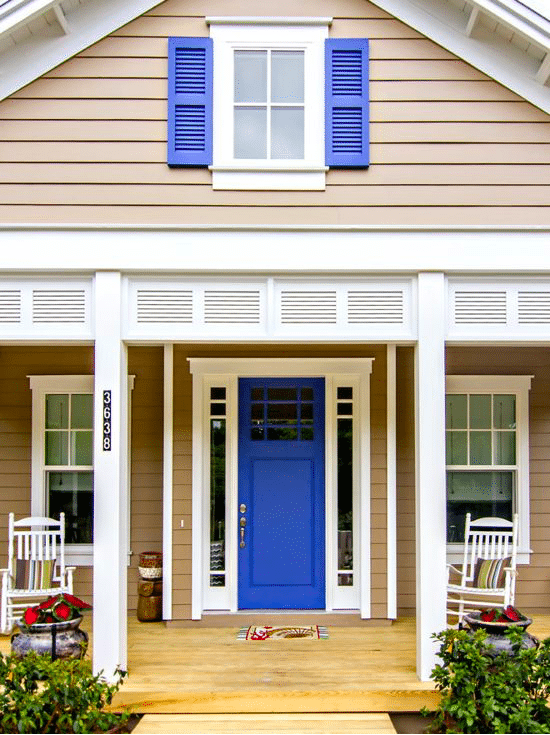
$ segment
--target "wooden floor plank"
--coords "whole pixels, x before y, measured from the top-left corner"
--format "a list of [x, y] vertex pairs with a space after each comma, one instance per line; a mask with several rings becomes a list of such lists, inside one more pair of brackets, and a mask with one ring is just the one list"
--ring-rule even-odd
[[178, 733], [185, 735], [195, 733], [211, 734], [216, 733], [229, 735], [241, 733], [245, 735], [254, 733], [261, 734], [275, 733], [283, 735], [297, 733], [317, 734], [330, 733], [338, 734], [369, 733], [376, 735], [392, 734], [396, 732], [388, 715], [383, 713], [365, 713], [331, 714], [305, 713], [301, 715], [293, 714], [259, 715], [255, 714], [223, 715], [145, 715], [133, 731], [137, 735], [148, 733], [152, 735]]

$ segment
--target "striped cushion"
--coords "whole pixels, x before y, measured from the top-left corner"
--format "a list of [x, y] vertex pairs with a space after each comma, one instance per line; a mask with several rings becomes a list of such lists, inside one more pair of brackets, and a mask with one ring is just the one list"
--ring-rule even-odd
[[511, 557], [493, 560], [489, 559], [478, 559], [476, 563], [473, 583], [475, 587], [483, 589], [499, 589], [504, 587], [505, 569], [510, 565]]
[[53, 560], [28, 560], [16, 559], [15, 589], [31, 591], [51, 588], [55, 561]]

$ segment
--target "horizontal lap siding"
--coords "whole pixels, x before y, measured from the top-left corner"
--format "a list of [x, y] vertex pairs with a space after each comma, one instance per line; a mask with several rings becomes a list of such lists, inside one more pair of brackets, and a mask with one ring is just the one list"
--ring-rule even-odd
[[529, 566], [519, 566], [516, 603], [518, 607], [532, 614], [546, 614], [550, 606], [550, 533], [549, 529], [550, 513], [550, 499], [548, 491], [550, 479], [550, 362], [547, 349], [534, 347], [499, 347], [489, 353], [485, 352], [481, 361], [479, 348], [473, 347], [447, 348], [447, 373], [452, 374], [489, 374], [534, 375], [529, 398], [530, 430], [530, 446], [531, 548], [533, 552]]
[[[173, 619], [189, 619], [191, 615], [191, 514], [192, 390], [192, 384], [187, 358], [192, 357], [302, 357], [305, 349], [298, 345], [285, 345], [277, 348], [265, 346], [261, 348], [248, 347], [203, 345], [186, 347], [176, 345], [174, 349], [174, 393], [173, 548]], [[371, 483], [372, 505], [371, 512], [372, 534], [371, 544], [372, 602], [372, 617], [383, 618], [387, 616], [386, 589], [387, 585], [386, 570], [386, 390], [386, 357], [384, 348], [369, 346], [346, 347], [341, 345], [308, 346], [307, 357], [374, 357], [373, 372], [371, 379], [371, 434], [372, 470]], [[184, 520], [184, 529], [179, 523]]]
[[[48, 221], [154, 224], [260, 224], [273, 223], [337, 225], [352, 224], [548, 224], [550, 199], [550, 130], [548, 116], [383, 11], [362, 0], [301, 0], [298, 14], [334, 16], [331, 37], [367, 36], [371, 42], [371, 169], [328, 171], [325, 192], [213, 192], [208, 170], [170, 169], [166, 166], [166, 37], [172, 35], [208, 35], [204, 15], [257, 15], [257, 3], [252, 1], [168, 0], [0, 103], [0, 222]], [[287, 0], [262, 7], [265, 15], [296, 15], [296, 4]]]

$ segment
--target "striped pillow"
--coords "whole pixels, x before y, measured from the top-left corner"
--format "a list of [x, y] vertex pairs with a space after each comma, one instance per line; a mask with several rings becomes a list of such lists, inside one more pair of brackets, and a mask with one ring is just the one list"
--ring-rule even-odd
[[499, 589], [504, 587], [505, 574], [505, 570], [509, 565], [511, 558], [508, 557], [500, 559], [478, 559], [476, 563], [473, 583], [475, 587], [482, 589]]
[[16, 559], [15, 588], [21, 590], [30, 591], [48, 589], [52, 587], [52, 582], [55, 560], [28, 560]]

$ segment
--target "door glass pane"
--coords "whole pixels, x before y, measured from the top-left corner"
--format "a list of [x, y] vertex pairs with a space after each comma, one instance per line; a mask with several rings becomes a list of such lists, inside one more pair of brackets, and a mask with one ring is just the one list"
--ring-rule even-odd
[[234, 157], [237, 159], [267, 159], [267, 111], [263, 108], [236, 108], [234, 111]]
[[268, 440], [279, 441], [294, 441], [298, 439], [298, 431], [296, 428], [278, 427], [270, 427], [267, 432], [267, 436]]
[[494, 403], [494, 428], [499, 429], [516, 429], [516, 399], [514, 395], [496, 395], [493, 397]]
[[78, 431], [76, 432], [71, 432], [71, 464], [78, 465], [89, 466], [93, 465], [93, 431]]
[[[210, 423], [210, 564], [210, 570], [218, 572], [225, 570], [225, 540], [226, 476], [226, 419], [212, 419]], [[221, 575], [213, 575], [210, 579], [211, 586], [225, 586], [225, 577]]]
[[470, 464], [475, 465], [488, 465], [492, 464], [491, 437], [491, 431], [472, 431], [470, 434]]
[[447, 541], [451, 543], [464, 541], [464, 530], [466, 513], [470, 512], [473, 519], [489, 516], [501, 517], [511, 521], [513, 510], [514, 482], [515, 475], [514, 471], [449, 471], [447, 475]]
[[303, 51], [272, 51], [271, 86], [271, 101], [286, 103], [290, 102], [299, 103], [304, 101], [304, 55]]
[[69, 396], [67, 395], [48, 394], [46, 397], [46, 420], [45, 425], [47, 429], [68, 429], [69, 401]]
[[470, 395], [470, 429], [491, 429], [491, 395]]
[[45, 431], [45, 465], [68, 465], [68, 431]]
[[498, 430], [495, 434], [495, 463], [499, 465], [516, 465], [516, 435], [514, 431], [503, 432]]
[[467, 429], [467, 395], [446, 395], [446, 429]]
[[297, 425], [297, 403], [268, 403], [267, 412], [267, 420], [269, 424]]
[[[339, 419], [337, 428], [338, 494], [338, 571], [353, 570], [353, 419]], [[338, 585], [352, 584], [352, 580], [345, 575], [341, 580], [339, 575]]]
[[71, 428], [76, 429], [91, 429], [93, 424], [93, 394], [73, 394], [71, 397]]
[[234, 60], [235, 70], [235, 94], [234, 98], [235, 102], [267, 102], [267, 51], [235, 51]]
[[314, 392], [313, 388], [308, 388], [304, 387], [301, 391], [301, 399], [304, 401], [313, 401], [314, 399]]
[[66, 529], [66, 543], [93, 543], [93, 476], [91, 472], [47, 472], [48, 512], [49, 517], [59, 518], [60, 511], [65, 513]]
[[304, 159], [304, 112], [303, 108], [272, 108], [271, 113], [271, 159]]
[[449, 465], [464, 465], [468, 464], [467, 457], [467, 432], [463, 431], [446, 431], [446, 463]]
[[296, 388], [268, 388], [267, 395], [269, 401], [296, 401], [298, 398], [298, 392]]

